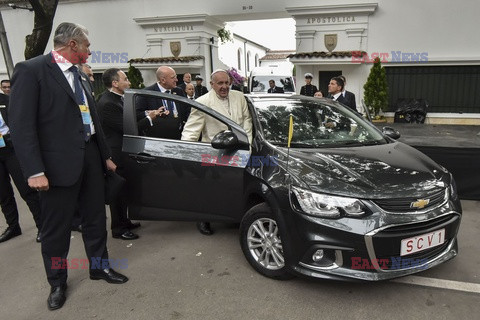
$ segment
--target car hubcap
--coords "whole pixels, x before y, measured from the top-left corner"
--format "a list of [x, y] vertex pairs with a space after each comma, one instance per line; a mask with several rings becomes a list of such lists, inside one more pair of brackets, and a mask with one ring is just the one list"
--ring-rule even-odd
[[271, 270], [277, 270], [283, 268], [285, 264], [284, 261], [283, 250], [278, 228], [277, 224], [274, 220], [267, 218], [262, 218], [253, 222], [248, 229], [248, 236], [247, 241], [249, 250], [252, 256], [256, 261], [258, 263], [264, 267]]

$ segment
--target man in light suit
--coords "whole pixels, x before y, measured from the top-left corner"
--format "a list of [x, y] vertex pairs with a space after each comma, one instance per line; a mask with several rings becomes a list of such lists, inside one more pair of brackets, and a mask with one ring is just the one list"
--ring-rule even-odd
[[88, 32], [85, 27], [71, 23], [62, 23], [57, 28], [54, 35], [54, 50], [47, 54], [17, 64], [13, 73], [9, 117], [12, 140], [20, 163], [29, 186], [39, 192], [40, 198], [42, 229], [42, 254], [49, 284], [51, 288], [47, 303], [49, 310], [61, 309], [66, 299], [67, 281], [67, 258], [70, 242], [71, 225], [74, 213], [77, 207], [81, 216], [83, 232], [83, 240], [89, 262], [90, 279], [95, 280], [103, 279], [110, 283], [124, 283], [129, 279], [110, 268], [106, 243], [107, 239], [104, 184], [104, 175], [106, 170], [115, 170], [116, 166], [111, 159], [110, 150], [106, 144], [89, 83], [85, 74], [79, 72], [75, 65], [85, 63], [90, 54]]
[[[250, 143], [252, 143], [252, 119], [243, 93], [234, 90], [230, 90], [230, 80], [227, 71], [219, 69], [212, 73], [210, 82], [212, 89], [206, 94], [196, 99], [196, 101], [209, 107], [234, 121], [238, 124], [243, 127], [247, 134]], [[217, 133], [227, 129], [227, 126], [215, 119], [196, 109], [193, 109], [182, 133], [182, 140], [193, 141], [198, 141], [201, 135], [201, 141], [206, 142], [210, 142]], [[203, 235], [212, 235], [213, 231], [210, 226], [210, 222], [200, 222], [196, 224], [198, 229]]]

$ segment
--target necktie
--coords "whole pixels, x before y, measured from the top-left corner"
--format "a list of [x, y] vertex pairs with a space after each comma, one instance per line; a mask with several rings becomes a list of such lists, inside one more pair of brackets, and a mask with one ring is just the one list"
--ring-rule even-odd
[[[174, 111], [174, 108], [173, 101], [169, 100], [165, 101], [167, 102], [167, 107], [171, 114], [173, 115]], [[165, 93], [170, 94], [170, 90], [166, 90]]]
[[[78, 68], [76, 66], [72, 66], [68, 69], [73, 73], [74, 79], [74, 85], [76, 101], [79, 105], [85, 105], [85, 101], [80, 81], [80, 76], [78, 72]], [[89, 141], [91, 134], [90, 124], [85, 124], [84, 122], [84, 137], [85, 141]]]

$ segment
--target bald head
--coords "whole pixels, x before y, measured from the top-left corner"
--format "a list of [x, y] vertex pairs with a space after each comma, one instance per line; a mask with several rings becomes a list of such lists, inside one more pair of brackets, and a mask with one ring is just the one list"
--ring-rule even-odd
[[187, 83], [185, 87], [185, 91], [188, 97], [193, 97], [195, 94], [195, 89], [193, 84], [191, 83]]
[[178, 79], [175, 71], [173, 68], [166, 66], [161, 66], [157, 69], [156, 74], [157, 80], [162, 87], [166, 89], [170, 90], [176, 87]]

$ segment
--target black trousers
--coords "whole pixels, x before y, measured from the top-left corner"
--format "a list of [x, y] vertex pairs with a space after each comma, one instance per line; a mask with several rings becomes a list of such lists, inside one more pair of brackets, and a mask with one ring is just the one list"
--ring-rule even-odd
[[74, 185], [67, 187], [50, 186], [48, 191], [40, 192], [41, 218], [43, 222], [42, 229], [42, 254], [48, 280], [51, 286], [57, 286], [67, 283], [67, 268], [53, 268], [52, 259], [66, 259], [69, 251], [72, 220], [77, 209], [81, 217], [81, 223], [83, 230], [82, 235], [87, 256], [92, 267], [92, 258], [99, 259], [108, 259], [107, 246], [106, 216], [104, 200], [104, 174], [102, 160], [94, 137], [86, 145], [84, 165], [82, 173], [79, 179]]
[[19, 217], [17, 205], [15, 199], [10, 177], [12, 178], [21, 196], [27, 204], [33, 216], [37, 229], [40, 229], [41, 225], [40, 220], [40, 209], [38, 192], [30, 188], [22, 173], [20, 165], [17, 159], [13, 148], [9, 142], [7, 142], [7, 146], [0, 149], [0, 205], [5, 217], [7, 224], [11, 227], [16, 227], [19, 223]]
[[[128, 219], [127, 214], [128, 207], [127, 204], [127, 187], [125, 184], [122, 189], [117, 196], [114, 202], [110, 204], [111, 222], [111, 227], [112, 235], [120, 235], [129, 230], [128, 227], [131, 223], [130, 219]], [[119, 175], [123, 176], [123, 167], [117, 167], [116, 171]]]

